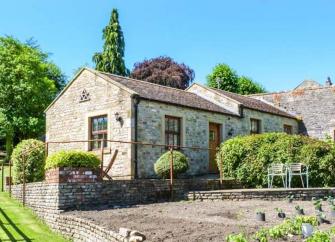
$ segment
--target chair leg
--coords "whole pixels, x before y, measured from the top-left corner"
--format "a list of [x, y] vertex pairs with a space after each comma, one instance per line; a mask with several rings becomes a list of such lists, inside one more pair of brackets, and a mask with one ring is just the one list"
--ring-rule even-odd
[[307, 172], [306, 175], [306, 187], [309, 188], [308, 174]]
[[301, 174], [300, 176], [303, 188], [305, 188], [303, 178]]
[[289, 179], [288, 177], [289, 181], [289, 188], [291, 188], [291, 184], [292, 176], [293, 175], [289, 174]]

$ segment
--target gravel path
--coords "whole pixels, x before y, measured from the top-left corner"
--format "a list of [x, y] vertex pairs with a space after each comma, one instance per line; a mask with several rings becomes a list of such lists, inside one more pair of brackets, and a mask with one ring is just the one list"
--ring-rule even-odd
[[[118, 231], [120, 227], [124, 227], [140, 231], [146, 235], [148, 241], [153, 241], [157, 242], [162, 241], [223, 241], [227, 234], [245, 232], [243, 233], [250, 234], [262, 227], [269, 227], [281, 223], [282, 219], [278, 218], [275, 208], [282, 208], [288, 217], [295, 216], [295, 206], [298, 205], [304, 208], [306, 215], [315, 215], [313, 204], [309, 201], [295, 201], [291, 204], [286, 201], [269, 201], [252, 200], [248, 201], [206, 201], [202, 202], [198, 201], [194, 202], [188, 201], [142, 205], [135, 206], [127, 208], [99, 209], [92, 211], [79, 211], [69, 212], [72, 214], [89, 219], [96, 223], [109, 227], [114, 231]], [[254, 215], [259, 208], [266, 212], [266, 222], [257, 222]], [[326, 217], [335, 223], [335, 219], [330, 217], [330, 209], [327, 202], [323, 202]], [[323, 230], [333, 226], [324, 224], [318, 227]]]

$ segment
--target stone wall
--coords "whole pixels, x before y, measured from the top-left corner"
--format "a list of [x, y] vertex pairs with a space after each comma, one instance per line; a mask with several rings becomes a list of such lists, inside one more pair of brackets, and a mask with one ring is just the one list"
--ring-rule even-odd
[[[64, 211], [74, 209], [93, 208], [100, 205], [113, 207], [116, 206], [130, 205], [144, 203], [152, 203], [160, 201], [166, 201], [170, 199], [170, 191], [169, 180], [148, 179], [144, 180], [117, 180], [109, 182], [85, 183], [70, 183], [52, 184], [44, 182], [28, 183], [26, 186], [26, 204], [34, 210], [42, 219], [48, 211]], [[222, 188], [241, 188], [240, 184], [232, 180], [225, 180], [221, 188], [218, 180], [196, 179], [176, 179], [173, 186], [174, 198], [179, 199], [184, 199], [187, 191], [196, 190], [214, 190]], [[12, 188], [12, 196], [22, 201], [22, 185], [14, 185]]]
[[237, 115], [240, 115], [240, 104], [235, 100], [233, 100], [227, 96], [219, 95], [217, 93], [210, 89], [195, 83], [196, 84], [194, 84], [186, 90], [193, 93], [194, 93], [201, 97], [214, 103], [217, 105], [222, 107]]
[[[89, 221], [71, 216], [62, 214], [62, 210], [60, 210], [58, 199], [59, 189], [58, 185], [40, 182], [38, 183], [31, 183], [26, 185], [26, 206], [30, 207], [36, 214], [39, 217], [53, 230], [74, 241], [84, 241], [86, 242], [95, 241], [118, 242], [116, 241], [124, 242], [129, 241], [123, 236], [122, 236], [116, 232], [98, 225], [94, 224]], [[12, 196], [22, 202], [22, 185], [14, 185], [12, 188]]]
[[326, 135], [328, 135], [334, 139], [335, 123], [335, 87], [323, 87], [319, 88], [310, 88], [298, 89], [291, 91], [265, 94], [259, 95], [254, 95], [251, 97], [262, 99], [272, 103], [277, 106], [283, 108], [292, 113], [294, 113], [300, 116], [302, 120], [299, 131], [301, 133], [319, 139], [325, 139]]
[[[181, 107], [156, 102], [141, 100], [138, 112], [138, 140], [146, 143], [165, 144], [165, 116], [168, 115], [182, 118], [181, 119], [181, 146], [198, 147], [202, 148], [205, 150], [182, 149], [182, 151], [189, 159], [189, 165], [188, 175], [204, 174], [208, 172], [208, 143], [209, 121], [223, 125], [227, 123], [229, 116]], [[165, 147], [157, 147], [138, 145], [138, 174], [140, 178], [151, 177], [155, 177], [154, 168], [154, 164], [159, 157], [166, 151]], [[221, 131], [221, 137], [225, 137], [225, 127]]]
[[48, 220], [46, 221], [49, 226], [55, 231], [60, 233], [64, 236], [71, 239], [75, 242], [89, 242], [93, 241], [106, 242], [129, 242], [129, 240], [125, 237], [116, 232], [109, 229], [93, 223], [87, 220], [83, 219], [74, 216], [68, 215], [58, 214], [56, 215], [50, 216]]
[[[132, 101], [130, 93], [108, 82], [90, 71], [84, 70], [65, 90], [59, 98], [46, 112], [46, 141], [62, 141], [85, 140], [89, 140], [89, 123], [91, 117], [102, 115], [107, 115], [108, 119], [108, 139], [128, 141], [132, 140]], [[115, 177], [129, 177], [133, 176], [131, 166], [132, 154], [131, 149], [129, 144], [109, 143], [105, 151], [104, 160], [106, 164], [116, 149], [118, 149], [118, 153], [116, 161], [112, 168], [111, 175]], [[63, 149], [67, 150], [72, 149], [89, 150], [89, 144], [83, 143], [49, 144], [49, 154]], [[89, 100], [81, 102], [79, 97], [84, 89], [89, 93]], [[122, 122], [116, 121], [115, 116], [116, 111], [121, 116]], [[96, 154], [100, 156], [99, 149]]]
[[[198, 147], [207, 149], [209, 145], [209, 123], [213, 122], [221, 125], [221, 142], [238, 135], [246, 135], [250, 134], [250, 118], [260, 119], [262, 132], [284, 132], [284, 124], [293, 126], [293, 133], [298, 133], [298, 124], [297, 120], [248, 109], [243, 109], [243, 118], [215, 113], [197, 110], [150, 101], [141, 100], [138, 113], [138, 140], [146, 143], [165, 144], [165, 122], [164, 120], [166, 115], [173, 116], [181, 118], [181, 146]], [[159, 147], [138, 145], [138, 173], [140, 178], [155, 177], [154, 168], [154, 162], [167, 150], [163, 147]], [[181, 151], [186, 154], [189, 159], [190, 168], [186, 174], [190, 175], [208, 174], [209, 156], [208, 150], [184, 149]]]
[[206, 191], [197, 191], [189, 192], [187, 196], [189, 200], [213, 200], [211, 201], [220, 200], [248, 200], [252, 199], [269, 200], [281, 200], [285, 199], [289, 196], [293, 195], [295, 200], [311, 200], [313, 197], [318, 198], [323, 198], [327, 196], [335, 196], [335, 188], [309, 188], [307, 189], [295, 188], [292, 189], [256, 189], [234, 190], [228, 190]]

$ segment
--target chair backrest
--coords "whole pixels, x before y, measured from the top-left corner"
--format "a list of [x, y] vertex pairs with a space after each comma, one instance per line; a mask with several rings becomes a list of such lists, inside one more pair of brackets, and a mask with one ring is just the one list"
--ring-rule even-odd
[[271, 165], [270, 163], [269, 170], [272, 173], [280, 173], [284, 172], [285, 168], [285, 165], [281, 163], [272, 163]]
[[288, 165], [290, 171], [293, 172], [301, 172], [303, 167], [303, 164], [301, 163], [292, 163]]

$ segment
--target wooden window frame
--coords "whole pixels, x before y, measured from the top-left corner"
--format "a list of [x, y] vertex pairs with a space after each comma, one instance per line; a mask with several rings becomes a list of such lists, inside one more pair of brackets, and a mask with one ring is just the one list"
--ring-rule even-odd
[[[106, 114], [104, 115], [93, 116], [89, 118], [89, 139], [92, 140], [94, 135], [101, 135], [102, 133], [103, 139], [108, 139], [108, 115]], [[106, 118], [107, 125], [106, 129], [102, 130], [93, 131], [93, 121], [94, 119], [98, 119], [101, 118]], [[98, 142], [97, 148], [96, 146], [95, 148], [93, 142], [90, 142], [89, 150], [97, 150], [101, 149], [101, 142]], [[103, 148], [107, 148], [108, 146], [108, 144], [106, 140], [103, 144]]]
[[[261, 121], [260, 119], [250, 118], [250, 134], [261, 134], [262, 130], [261, 129]], [[253, 122], [257, 122], [257, 132], [253, 132], [252, 128], [252, 124]]]
[[[177, 135], [177, 144], [174, 144], [174, 139], [172, 142], [174, 146], [178, 146], [173, 148], [173, 149], [178, 150], [180, 149], [182, 136], [182, 126], [181, 128], [182, 121], [181, 123], [182, 119], [183, 118], [169, 115], [165, 115], [164, 120], [165, 124], [165, 131], [164, 129], [165, 135], [165, 142], [166, 148], [169, 148], [169, 144], [171, 144], [171, 143], [166, 141], [169, 139], [169, 135], [173, 135], [173, 136]], [[178, 122], [178, 129], [177, 131], [171, 130], [168, 129], [170, 128], [166, 126], [166, 123], [170, 123], [166, 121], [168, 120], [177, 120]]]
[[[291, 125], [285, 124], [283, 125], [284, 133], [289, 134], [293, 134], [293, 126]], [[287, 129], [291, 131], [287, 132], [286, 131]]]

